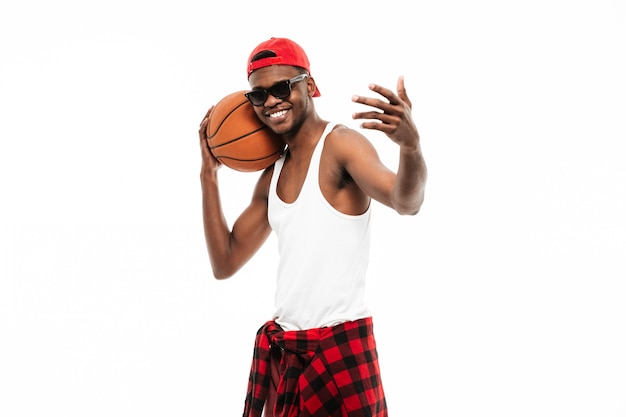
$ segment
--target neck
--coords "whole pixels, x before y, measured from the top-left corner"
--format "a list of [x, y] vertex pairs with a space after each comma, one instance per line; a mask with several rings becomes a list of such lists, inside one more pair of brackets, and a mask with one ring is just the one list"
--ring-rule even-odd
[[283, 135], [283, 139], [294, 152], [301, 148], [305, 149], [315, 145], [319, 139], [319, 137], [328, 122], [320, 118], [316, 112], [314, 112], [305, 118], [303, 123], [298, 128], [291, 132]]

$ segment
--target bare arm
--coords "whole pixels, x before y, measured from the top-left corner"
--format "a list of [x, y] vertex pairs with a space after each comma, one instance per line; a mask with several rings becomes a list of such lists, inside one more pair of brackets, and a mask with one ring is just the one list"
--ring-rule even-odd
[[222, 279], [230, 277], [240, 269], [258, 250], [269, 236], [271, 229], [267, 220], [267, 195], [271, 173], [270, 168], [262, 173], [253, 193], [250, 203], [237, 219], [230, 230], [223, 212], [220, 197], [218, 179], [219, 162], [215, 159], [209, 150], [206, 135], [206, 125], [211, 108], [200, 126], [199, 134], [202, 159], [202, 166], [200, 175], [202, 190], [202, 207], [205, 239], [210, 260], [215, 278]]
[[[353, 114], [353, 119], [370, 119], [361, 124], [362, 128], [378, 130], [384, 133], [393, 141], [399, 145], [399, 166], [395, 176], [379, 167], [379, 179], [368, 176], [364, 173], [360, 175], [365, 181], [365, 188], [371, 187], [370, 195], [393, 208], [399, 213], [413, 215], [419, 212], [424, 199], [427, 170], [424, 158], [421, 150], [419, 133], [412, 118], [412, 105], [407, 95], [404, 83], [404, 77], [399, 77], [397, 85], [397, 94], [386, 88], [373, 84], [368, 87], [382, 96], [387, 100], [357, 96], [353, 96], [353, 101], [373, 107], [375, 109]], [[363, 173], [365, 165], [361, 164], [354, 168], [358, 175], [359, 170]], [[370, 167], [380, 165], [373, 160], [374, 156], [370, 154]]]

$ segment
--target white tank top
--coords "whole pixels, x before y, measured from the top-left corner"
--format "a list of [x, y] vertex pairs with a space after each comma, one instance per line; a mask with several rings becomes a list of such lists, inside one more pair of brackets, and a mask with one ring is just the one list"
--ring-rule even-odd
[[277, 185], [284, 162], [285, 153], [275, 164], [269, 192], [268, 209], [269, 222], [278, 239], [279, 261], [275, 299], [276, 311], [273, 319], [285, 330], [302, 330], [329, 326], [370, 316], [364, 301], [366, 274], [369, 258], [371, 205], [362, 215], [349, 215], [339, 212], [330, 205], [321, 193], [318, 174], [321, 155], [325, 139], [334, 126], [329, 123], [314, 150], [304, 184], [295, 202], [289, 203], [282, 201], [277, 194]]

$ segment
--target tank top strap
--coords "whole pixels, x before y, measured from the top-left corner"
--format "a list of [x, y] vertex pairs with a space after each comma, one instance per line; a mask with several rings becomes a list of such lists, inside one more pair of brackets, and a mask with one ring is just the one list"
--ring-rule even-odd
[[278, 179], [282, 170], [285, 160], [286, 152], [286, 148], [285, 150], [280, 157], [275, 161], [272, 176], [270, 182], [270, 190], [276, 190]]
[[307, 180], [314, 180], [317, 184], [318, 178], [319, 167], [321, 156], [326, 138], [328, 136], [335, 126], [335, 124], [329, 122], [326, 126], [316, 147], [310, 161], [309, 168], [307, 175]]

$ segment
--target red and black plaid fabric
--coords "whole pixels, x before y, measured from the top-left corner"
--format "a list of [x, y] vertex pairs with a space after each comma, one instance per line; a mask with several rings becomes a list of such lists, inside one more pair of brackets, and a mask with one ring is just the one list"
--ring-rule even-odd
[[387, 407], [381, 380], [371, 317], [330, 327], [298, 331], [285, 331], [273, 321], [266, 322], [257, 333], [243, 417], [260, 417], [269, 391], [271, 361], [279, 357], [280, 380], [278, 384], [273, 417], [387, 417]]

